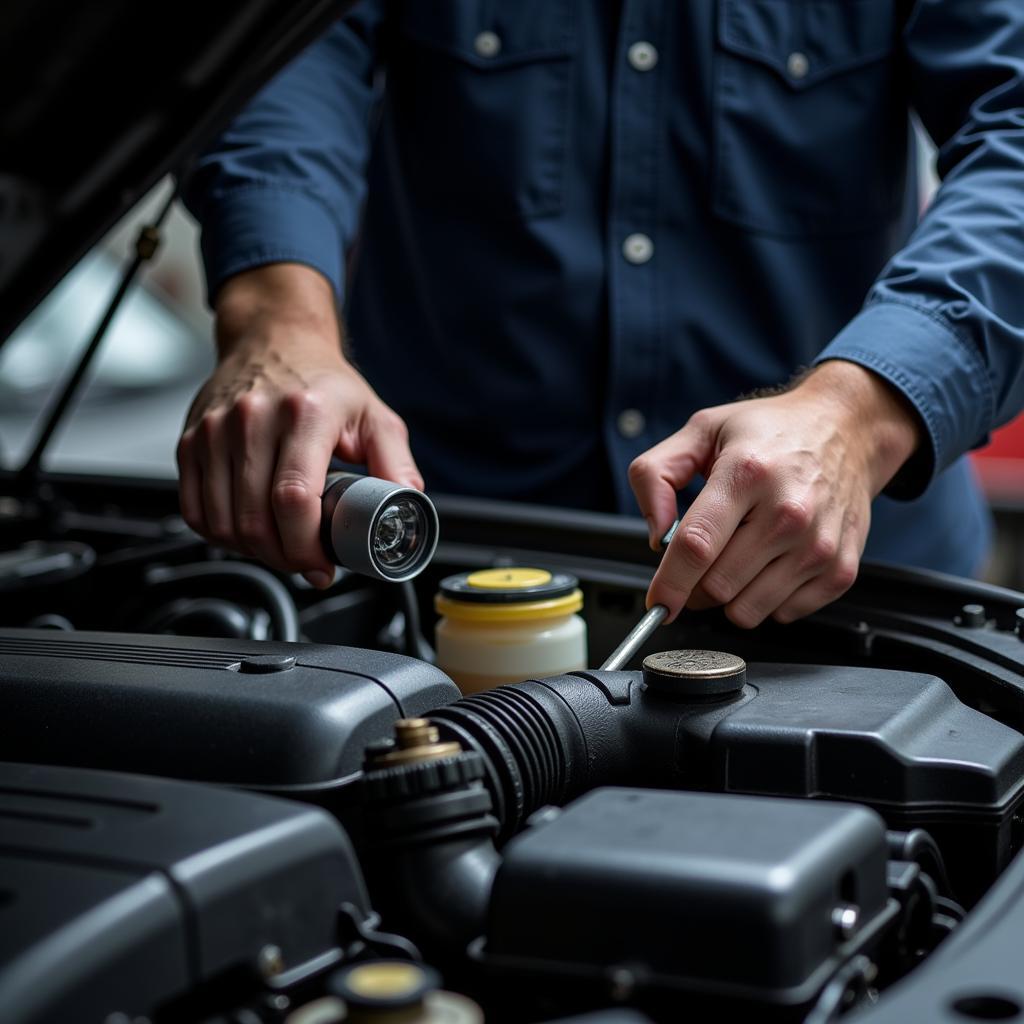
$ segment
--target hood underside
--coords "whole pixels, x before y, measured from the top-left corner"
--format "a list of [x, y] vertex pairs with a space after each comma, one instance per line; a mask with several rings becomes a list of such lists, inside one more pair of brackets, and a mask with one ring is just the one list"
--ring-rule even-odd
[[351, 5], [352, 0], [224, 0], [215, 4], [183, 0], [168, 10], [125, 0], [106, 0], [85, 4], [56, 0], [13, 0], [0, 6], [0, 88], [5, 99], [0, 112], [0, 344], [78, 260], [162, 175], [179, 171], [262, 84]]

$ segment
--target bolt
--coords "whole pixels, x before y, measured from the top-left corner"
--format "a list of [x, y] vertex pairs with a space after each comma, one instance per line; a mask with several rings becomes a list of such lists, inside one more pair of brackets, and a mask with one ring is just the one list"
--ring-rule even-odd
[[832, 911], [832, 922], [838, 938], [844, 941], [850, 938], [856, 930], [859, 924], [860, 911], [857, 906], [850, 904], [839, 904]]
[[439, 741], [439, 732], [427, 719], [419, 718], [412, 719], [400, 719], [395, 722], [395, 735], [399, 749], [410, 749], [416, 747], [425, 746]]
[[267, 980], [271, 979], [281, 974], [284, 970], [284, 959], [281, 949], [275, 945], [268, 944], [259, 951], [257, 959], [257, 965], [260, 975]]
[[956, 624], [968, 628], [979, 628], [985, 626], [987, 619], [987, 614], [984, 606], [976, 603], [971, 603], [963, 605], [956, 619]]

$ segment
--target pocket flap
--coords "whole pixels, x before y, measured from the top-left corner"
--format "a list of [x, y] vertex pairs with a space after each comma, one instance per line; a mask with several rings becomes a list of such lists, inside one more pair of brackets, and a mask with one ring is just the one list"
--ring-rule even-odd
[[896, 22], [892, 0], [719, 0], [718, 38], [722, 48], [770, 67], [794, 89], [805, 89], [828, 77], [880, 60], [892, 52], [896, 37]]

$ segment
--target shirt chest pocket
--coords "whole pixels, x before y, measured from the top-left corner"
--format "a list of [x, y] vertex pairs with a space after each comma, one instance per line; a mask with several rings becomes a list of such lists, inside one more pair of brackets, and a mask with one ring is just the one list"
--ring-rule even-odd
[[895, 216], [905, 197], [909, 122], [893, 53], [897, 36], [894, 0], [718, 0], [717, 43], [714, 66], [713, 107], [714, 156], [713, 205], [716, 215], [751, 230], [789, 237], [845, 233], [870, 229]]
[[501, 218], [539, 217], [559, 212], [563, 199], [574, 31], [574, 0], [407, 0], [399, 17], [396, 47], [388, 87], [409, 173], [415, 177], [418, 193], [430, 192], [434, 204], [461, 217], [477, 215]]

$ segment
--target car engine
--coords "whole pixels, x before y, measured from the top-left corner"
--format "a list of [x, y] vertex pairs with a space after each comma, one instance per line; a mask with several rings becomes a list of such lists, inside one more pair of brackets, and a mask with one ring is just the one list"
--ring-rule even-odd
[[800, 624], [737, 631], [719, 612], [690, 613], [659, 631], [627, 670], [580, 669], [466, 694], [434, 663], [428, 624], [440, 579], [471, 568], [541, 565], [579, 580], [588, 635], [587, 664], [599, 664], [641, 612], [653, 564], [637, 524], [607, 517], [458, 500], [439, 502], [442, 531], [435, 561], [413, 585], [344, 574], [326, 594], [205, 545], [180, 525], [169, 489], [57, 480], [44, 505], [0, 504], [0, 994], [5, 1022], [122, 1024], [383, 1021], [699, 1020], [744, 1015], [778, 1021], [1011, 1019], [1024, 1012], [1024, 991], [1010, 965], [1024, 925], [1021, 804], [1024, 799], [1024, 595], [952, 578], [872, 566], [845, 599]]

